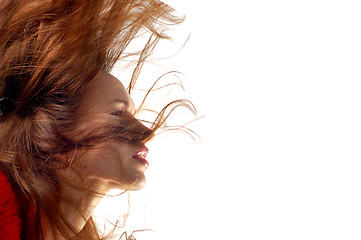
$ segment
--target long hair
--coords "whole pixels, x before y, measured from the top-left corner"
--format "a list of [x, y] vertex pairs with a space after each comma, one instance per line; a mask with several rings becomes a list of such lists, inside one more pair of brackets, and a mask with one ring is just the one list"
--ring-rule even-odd
[[[43, 239], [47, 227], [59, 233], [66, 239], [101, 239], [98, 235], [94, 222], [90, 219], [80, 234], [67, 220], [61, 211], [60, 202], [71, 201], [59, 194], [59, 179], [55, 171], [66, 166], [57, 156], [80, 148], [88, 150], [109, 139], [132, 143], [136, 143], [152, 137], [155, 131], [162, 126], [170, 112], [176, 107], [182, 105], [192, 109], [191, 104], [183, 101], [174, 101], [160, 111], [150, 128], [145, 127], [133, 117], [119, 120], [119, 116], [107, 116], [108, 122], [96, 125], [91, 129], [82, 133], [74, 132], [74, 124], [79, 118], [78, 109], [84, 87], [101, 71], [110, 71], [117, 62], [132, 56], [139, 56], [128, 89], [129, 93], [133, 89], [141, 68], [159, 40], [168, 38], [164, 31], [171, 25], [179, 23], [184, 19], [174, 15], [172, 8], [157, 0], [0, 0], [0, 169], [11, 181], [17, 193], [21, 195], [28, 207], [32, 211], [35, 220], [33, 229], [23, 228], [23, 238], [28, 239], [32, 230], [36, 239]], [[149, 40], [139, 51], [126, 52], [129, 43], [140, 35], [143, 30], [151, 34]], [[49, 225], [45, 227], [41, 215], [46, 216]]]

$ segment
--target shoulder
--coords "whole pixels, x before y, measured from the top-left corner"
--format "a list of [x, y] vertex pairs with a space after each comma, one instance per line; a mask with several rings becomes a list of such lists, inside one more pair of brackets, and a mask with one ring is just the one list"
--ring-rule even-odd
[[21, 226], [21, 221], [19, 215], [18, 202], [14, 193], [11, 187], [11, 185], [6, 176], [0, 171], [0, 233], [1, 239], [16, 240], [20, 240]]

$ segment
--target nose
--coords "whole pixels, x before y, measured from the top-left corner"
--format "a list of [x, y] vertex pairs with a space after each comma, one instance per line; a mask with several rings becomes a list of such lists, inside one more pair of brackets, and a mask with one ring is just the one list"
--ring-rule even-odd
[[131, 132], [134, 134], [133, 137], [133, 143], [140, 143], [143, 145], [152, 140], [155, 136], [154, 131], [151, 129], [145, 126], [141, 121], [137, 119], [132, 127], [130, 131]]
[[152, 140], [155, 136], [155, 135], [154, 131], [147, 127], [139, 121], [140, 126], [142, 129], [143, 140], [141, 140], [141, 143], [145, 144], [146, 143]]
[[150, 132], [148, 136], [144, 141], [144, 143], [146, 143], [154, 139], [155, 135], [154, 131], [152, 131], [152, 130], [148, 128], [150, 131]]

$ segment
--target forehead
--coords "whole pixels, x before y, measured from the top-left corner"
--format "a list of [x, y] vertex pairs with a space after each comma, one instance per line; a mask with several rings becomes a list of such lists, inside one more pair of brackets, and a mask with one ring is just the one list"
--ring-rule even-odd
[[94, 107], [104, 107], [112, 105], [112, 104], [122, 102], [128, 106], [132, 107], [134, 104], [127, 91], [121, 82], [116, 78], [110, 74], [105, 72], [100, 72], [85, 88], [83, 94], [84, 94], [83, 99], [83, 103], [88, 107], [90, 103]]

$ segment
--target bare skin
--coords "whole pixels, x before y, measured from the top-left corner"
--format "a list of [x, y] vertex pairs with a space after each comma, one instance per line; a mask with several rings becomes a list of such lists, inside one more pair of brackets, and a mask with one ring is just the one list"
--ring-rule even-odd
[[[63, 189], [64, 194], [69, 197], [77, 203], [77, 209], [82, 206], [82, 214], [75, 210], [73, 206], [63, 206], [68, 220], [80, 231], [84, 226], [99, 202], [106, 193], [113, 189], [123, 189], [138, 190], [144, 187], [146, 181], [144, 173], [147, 169], [147, 165], [138, 160], [134, 157], [137, 153], [148, 151], [145, 145], [146, 141], [135, 144], [122, 142], [108, 141], [91, 150], [74, 152], [66, 156], [62, 156], [65, 162], [69, 157], [72, 161], [80, 159], [74, 162], [73, 168], [65, 168], [58, 173], [70, 180], [75, 184], [79, 176], [88, 179], [86, 186], [93, 191], [99, 193], [99, 195], [76, 190], [64, 184]], [[135, 109], [133, 101], [120, 81], [108, 73], [102, 72], [85, 88], [80, 110], [87, 113], [106, 114], [112, 114], [116, 112], [123, 114], [134, 115]], [[87, 115], [81, 124], [81, 127], [90, 128], [97, 120], [92, 118]], [[52, 233], [48, 231], [46, 239], [51, 239]]]

